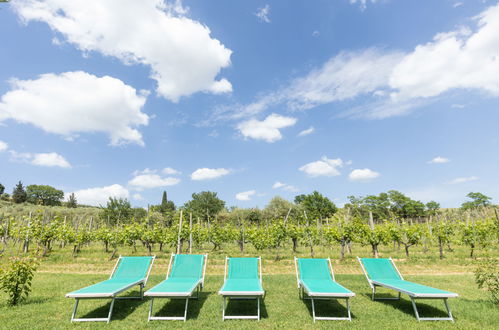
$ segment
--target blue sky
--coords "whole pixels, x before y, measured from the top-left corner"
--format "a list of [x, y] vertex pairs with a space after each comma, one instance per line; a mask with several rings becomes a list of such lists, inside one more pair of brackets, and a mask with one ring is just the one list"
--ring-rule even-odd
[[362, 196], [397, 189], [421, 201], [436, 200], [446, 207], [459, 206], [469, 191], [479, 191], [499, 199], [499, 130], [499, 4], [495, 1], [416, 0], [260, 1], [101, 1], [17, 0], [0, 7], [0, 65], [0, 181], [10, 193], [18, 179], [25, 184], [48, 184], [76, 195], [79, 203], [102, 205], [109, 196], [128, 197], [136, 207], [159, 203], [163, 189], [178, 206], [189, 200], [193, 192], [213, 190], [230, 205], [261, 208], [275, 195], [292, 200], [295, 195], [318, 190], [341, 206], [349, 195]]

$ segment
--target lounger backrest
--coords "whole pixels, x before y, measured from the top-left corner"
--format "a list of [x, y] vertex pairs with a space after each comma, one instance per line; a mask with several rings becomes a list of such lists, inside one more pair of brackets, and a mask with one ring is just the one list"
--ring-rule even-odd
[[297, 259], [300, 279], [319, 279], [330, 280], [332, 279], [329, 267], [329, 263], [328, 259], [318, 259], [300, 258]]
[[154, 257], [121, 257], [117, 266], [111, 278], [114, 279], [139, 279], [146, 278], [151, 264]]
[[202, 277], [204, 260], [205, 256], [203, 255], [188, 255], [178, 254], [174, 256], [172, 269], [169, 278], [194, 278], [198, 279]]
[[361, 261], [368, 275], [371, 280], [382, 279], [401, 279], [401, 278], [398, 272], [394, 267], [390, 259], [386, 258], [361, 258]]
[[259, 274], [258, 270], [259, 260], [258, 258], [228, 258], [228, 272], [227, 277], [230, 279], [259, 279]]

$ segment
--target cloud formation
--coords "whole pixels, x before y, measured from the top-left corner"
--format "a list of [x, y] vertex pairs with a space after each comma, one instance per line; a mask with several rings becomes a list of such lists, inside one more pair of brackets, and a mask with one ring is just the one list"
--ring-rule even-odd
[[452, 180], [447, 183], [452, 184], [459, 184], [468, 182], [475, 181], [479, 179], [479, 177], [475, 176], [471, 176], [469, 177], [459, 177]]
[[276, 114], [271, 114], [261, 121], [254, 119], [247, 120], [242, 122], [237, 125], [237, 128], [240, 132], [245, 138], [250, 138], [258, 140], [263, 140], [269, 143], [272, 143], [282, 139], [282, 135], [280, 129], [295, 125], [298, 119], [291, 117], [287, 117]]
[[235, 198], [238, 200], [243, 201], [247, 201], [251, 200], [251, 197], [257, 192], [254, 190], [251, 190], [242, 192], [236, 194]]
[[33, 80], [19, 80], [15, 79], [11, 81], [11, 89], [0, 98], [0, 122], [10, 119], [20, 123], [30, 124], [40, 128], [47, 132], [61, 135], [72, 138], [79, 133], [101, 132], [108, 134], [111, 140], [111, 145], [118, 145], [126, 143], [144, 144], [141, 133], [136, 129], [137, 125], [148, 125], [149, 117], [141, 111], [146, 101], [146, 93], [138, 92], [132, 87], [115, 78], [107, 76], [100, 77], [81, 71], [56, 74], [43, 74]]
[[[115, 184], [108, 186], [91, 188], [74, 191], [75, 196], [79, 204], [98, 206], [101, 205], [105, 205], [110, 197], [117, 198], [129, 198], [129, 191], [124, 187], [118, 184]], [[72, 193], [68, 193], [65, 198], [67, 198]]]
[[358, 182], [368, 182], [379, 177], [380, 175], [379, 173], [367, 168], [363, 169], [355, 169], [349, 174], [349, 178], [351, 181]]
[[8, 148], [8, 144], [5, 142], [0, 140], [0, 152], [6, 151]]
[[273, 184], [272, 188], [275, 189], [281, 189], [286, 191], [295, 192], [299, 191], [299, 189], [291, 185], [277, 181]]
[[301, 137], [311, 134], [315, 131], [315, 129], [312, 125], [310, 128], [303, 130], [299, 132], [298, 136]]
[[436, 157], [426, 163], [433, 164], [439, 164], [446, 163], [450, 162], [450, 159], [443, 157], [438, 156]]
[[336, 176], [340, 175], [338, 168], [343, 167], [343, 161], [340, 159], [330, 159], [323, 155], [320, 160], [306, 164], [299, 168], [299, 170], [305, 173], [310, 177], [314, 177], [325, 176], [329, 177]]
[[195, 170], [191, 175], [191, 180], [193, 180], [197, 181], [215, 179], [226, 175], [230, 173], [230, 170], [223, 168], [214, 168], [216, 169], [208, 168], [202, 168]]
[[52, 167], [71, 168], [71, 164], [61, 155], [57, 153], [53, 152], [47, 153], [20, 153], [10, 149], [10, 153], [12, 160], [21, 162], [26, 163], [37, 166]]
[[255, 14], [261, 21], [268, 23], [272, 22], [271, 21], [269, 17], [270, 13], [270, 5], [266, 4], [264, 7], [260, 7]]
[[231, 50], [225, 47], [219, 40], [212, 38], [210, 29], [205, 25], [186, 16], [188, 10], [183, 8], [180, 1], [171, 3], [160, 0], [114, 0], [96, 1], [74, 0], [70, 1], [50, 0], [21, 0], [12, 2], [11, 6], [24, 22], [44, 22], [67, 42], [74, 45], [85, 54], [95, 51], [105, 56], [115, 57], [127, 65], [137, 64], [149, 67], [150, 77], [157, 82], [156, 93], [176, 103], [183, 96], [187, 96], [197, 92], [224, 93], [233, 91], [231, 83], [225, 78], [217, 79], [220, 70], [230, 65]]

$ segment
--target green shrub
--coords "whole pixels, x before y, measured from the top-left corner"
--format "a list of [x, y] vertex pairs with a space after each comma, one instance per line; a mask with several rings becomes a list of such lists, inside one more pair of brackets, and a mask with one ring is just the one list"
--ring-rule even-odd
[[477, 264], [478, 266], [475, 271], [475, 280], [479, 288], [486, 288], [491, 295], [492, 299], [495, 304], [499, 304], [499, 271], [496, 259], [488, 258], [489, 259], [480, 260]]
[[30, 257], [25, 257], [21, 258], [17, 257], [12, 257], [8, 266], [7, 269], [0, 270], [0, 289], [8, 294], [8, 299], [7, 303], [12, 306], [16, 305], [21, 301], [26, 298], [31, 290], [31, 282], [38, 265], [38, 261], [34, 258]]

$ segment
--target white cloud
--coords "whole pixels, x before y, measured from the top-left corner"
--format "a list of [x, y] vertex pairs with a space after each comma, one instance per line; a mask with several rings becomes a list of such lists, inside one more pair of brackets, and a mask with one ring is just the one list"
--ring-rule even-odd
[[406, 55], [402, 61], [395, 67], [389, 81], [390, 87], [396, 90], [392, 95], [392, 99], [401, 100], [420, 97], [425, 98], [434, 97], [452, 89], [476, 89], [486, 91], [492, 96], [499, 97], [499, 63], [497, 59], [499, 53], [499, 4], [490, 7], [475, 17], [478, 26], [475, 31], [467, 27], [444, 33], [437, 34], [430, 43], [418, 45], [412, 53]]
[[286, 191], [295, 192], [299, 191], [299, 189], [291, 185], [287, 184], [278, 181], [274, 183], [272, 187], [274, 189], [281, 189]]
[[457, 184], [469, 182], [478, 180], [480, 178], [476, 176], [471, 176], [469, 177], [459, 177], [452, 180], [447, 183], [452, 184]]
[[463, 5], [463, 2], [456, 2], [453, 4], [453, 8], [455, 8], [459, 7]]
[[5, 151], [8, 149], [8, 144], [5, 142], [0, 140], [0, 152]]
[[199, 181], [200, 180], [206, 180], [218, 178], [222, 176], [224, 176], [230, 173], [230, 170], [223, 168], [218, 168], [214, 169], [208, 168], [202, 168], [195, 170], [191, 175], [191, 179]]
[[[277, 107], [285, 107], [291, 110], [306, 110], [326, 104], [345, 101], [362, 97], [360, 104], [343, 112], [342, 116], [380, 119], [407, 114], [412, 110], [435, 101], [437, 97], [449, 91], [458, 89], [484, 91], [490, 96], [499, 98], [499, 32], [499, 4], [488, 8], [474, 18], [476, 27], [461, 27], [449, 32], [439, 33], [428, 43], [417, 45], [412, 52], [403, 52], [396, 50], [373, 48], [355, 51], [344, 51], [332, 57], [320, 67], [312, 70], [302, 77], [297, 77], [277, 90], [264, 93], [251, 103], [217, 107], [212, 115], [211, 121], [224, 120], [235, 120], [251, 117]], [[363, 6], [367, 4], [366, 0], [352, 1]]]
[[316, 30], [312, 32], [312, 36], [316, 37], [320, 35], [320, 32], [317, 30]]
[[312, 125], [310, 128], [303, 130], [299, 132], [298, 136], [301, 137], [311, 134], [315, 131], [315, 129]]
[[137, 190], [141, 191], [141, 190], [161, 187], [172, 186], [178, 184], [181, 180], [177, 178], [171, 177], [162, 177], [157, 174], [147, 173], [149, 174], [137, 174], [127, 183], [132, 187]]
[[379, 94], [382, 89], [387, 87], [387, 83], [394, 66], [402, 60], [403, 54], [395, 51], [389, 52], [374, 48], [354, 52], [343, 52], [333, 57], [320, 67], [312, 70], [304, 76], [293, 79], [290, 83], [276, 91], [264, 94], [255, 101], [246, 105], [218, 106], [212, 116], [211, 121], [228, 120], [235, 120], [254, 116], [272, 107], [283, 105], [291, 110], [307, 110], [327, 103], [349, 100], [362, 95]]
[[351, 4], [359, 4], [359, 8], [360, 6], [361, 10], [365, 10], [367, 8], [367, 4], [370, 2], [374, 4], [375, 3], [379, 1], [380, 0], [349, 0]]
[[340, 159], [330, 159], [323, 155], [320, 160], [306, 164], [298, 169], [303, 172], [305, 172], [308, 176], [312, 177], [325, 176], [331, 177], [340, 175], [338, 168], [343, 167], [343, 161]]
[[[129, 198], [129, 191], [124, 187], [118, 184], [113, 184], [113, 185], [101, 187], [91, 188], [74, 191], [75, 196], [79, 204], [99, 206], [100, 205], [106, 205], [106, 203], [110, 197], [117, 198]], [[67, 199], [70, 193], [66, 195]]]
[[268, 23], [272, 22], [271, 21], [269, 17], [270, 13], [270, 5], [266, 4], [264, 7], [258, 8], [257, 12], [254, 14], [262, 21]]
[[135, 200], [139, 201], [143, 201], [145, 199], [138, 193], [134, 194], [133, 194], [132, 198]]
[[450, 159], [438, 156], [436, 157], [426, 163], [433, 164], [437, 164], [446, 163], [450, 162]]
[[31, 160], [31, 164], [39, 166], [55, 167], [70, 168], [71, 166], [69, 162], [62, 156], [54, 152], [50, 152], [52, 153], [38, 153], [33, 155], [33, 159]]
[[167, 175], [177, 175], [181, 173], [181, 172], [178, 171], [170, 167], [167, 167], [163, 169], [162, 172]]
[[127, 65], [132, 64], [144, 65], [150, 67], [150, 77], [157, 82], [157, 94], [176, 102], [183, 96], [187, 96], [200, 91], [218, 94], [232, 91], [232, 86], [228, 80], [216, 78], [222, 68], [229, 66], [232, 51], [210, 36], [211, 31], [206, 25], [185, 16], [187, 9], [183, 8], [180, 1], [169, 3], [162, 0], [117, 0], [97, 1], [75, 0], [70, 1], [52, 0], [21, 0], [12, 2], [11, 6], [24, 22], [37, 21], [45, 22], [54, 31], [60, 34], [61, 38], [74, 45], [85, 54], [95, 51], [104, 55], [117, 58]]
[[0, 122], [9, 119], [22, 123], [28, 123], [40, 128], [47, 132], [58, 134], [68, 137], [72, 137], [81, 132], [100, 132], [107, 133], [110, 137], [112, 146], [127, 143], [144, 144], [141, 133], [134, 127], [148, 124], [148, 116], [141, 111], [147, 96], [143, 93], [137, 94], [137, 90], [118, 79], [107, 76], [99, 77], [80, 71], [57, 74], [44, 74], [33, 80], [12, 80], [12, 89], [2, 96], [0, 103]]
[[267, 142], [272, 143], [282, 139], [280, 129], [287, 127], [292, 126], [297, 122], [297, 118], [281, 116], [277, 114], [271, 114], [262, 121], [252, 119], [242, 122], [237, 125], [237, 128], [245, 138], [250, 138], [259, 140], [263, 140]]
[[255, 190], [248, 190], [250, 191], [241, 192], [236, 194], [236, 199], [242, 201], [247, 201], [251, 200], [251, 196], [252, 196], [257, 193], [256, 192]]
[[380, 175], [379, 173], [374, 171], [367, 168], [363, 169], [354, 169], [349, 175], [349, 179], [352, 181], [363, 182], [367, 182], [379, 177]]
[[13, 160], [37, 166], [54, 167], [71, 168], [70, 163], [62, 156], [57, 153], [53, 152], [47, 153], [20, 153], [13, 150], [9, 150]]

